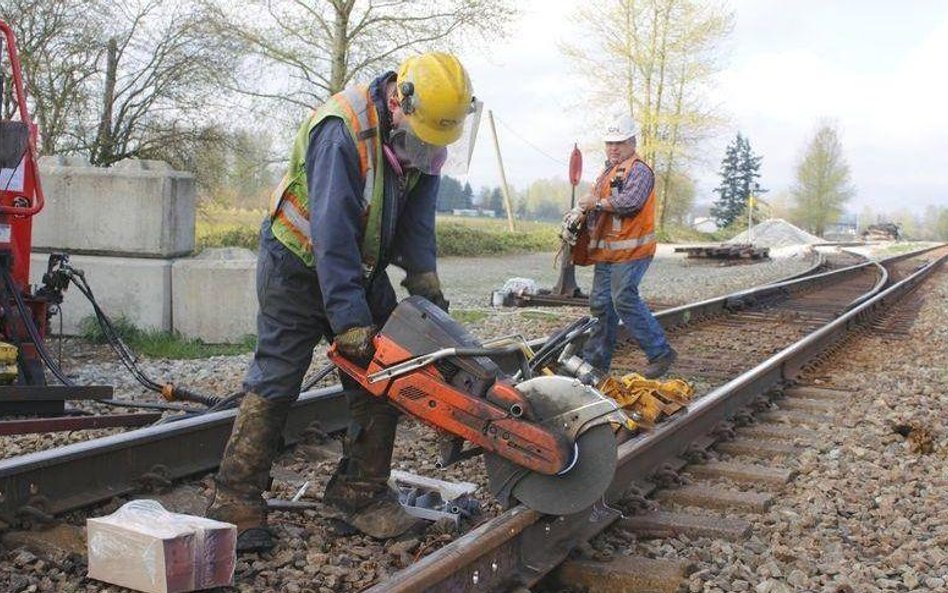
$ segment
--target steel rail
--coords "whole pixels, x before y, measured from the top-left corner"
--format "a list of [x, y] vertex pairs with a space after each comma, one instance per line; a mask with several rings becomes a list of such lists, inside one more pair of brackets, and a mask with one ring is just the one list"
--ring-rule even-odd
[[[10, 523], [24, 512], [41, 511], [49, 516], [92, 505], [140, 489], [143, 484], [157, 476], [172, 480], [214, 470], [219, 463], [236, 411], [231, 410], [207, 414], [174, 422], [6, 459], [0, 459], [0, 520]], [[727, 312], [746, 300], [777, 296], [785, 297], [797, 290], [846, 278], [869, 264], [865, 263], [811, 277], [744, 290], [733, 294], [663, 311], [656, 315], [664, 327], [672, 327], [696, 318]], [[292, 443], [311, 422], [319, 419], [325, 432], [343, 431], [348, 420], [344, 391], [338, 386], [304, 393], [296, 403], [285, 430], [285, 442]]]
[[[11, 523], [25, 512], [35, 517], [37, 511], [45, 515], [55, 515], [91, 505], [138, 490], [151, 481], [174, 480], [214, 470], [219, 464], [237, 410], [232, 409], [203, 415], [37, 452], [0, 460], [0, 520]], [[315, 420], [319, 420], [325, 432], [343, 431], [348, 422], [348, 409], [345, 402], [345, 391], [336, 386], [302, 394], [289, 415], [283, 435], [287, 443], [296, 442], [304, 430]]]
[[608, 505], [620, 499], [636, 481], [644, 481], [655, 471], [687, 450], [692, 442], [707, 435], [767, 390], [797, 376], [808, 361], [914, 289], [948, 257], [944, 255], [908, 277], [847, 312], [738, 377], [712, 391], [689, 407], [688, 413], [620, 445], [617, 471], [603, 502], [582, 513], [564, 517], [545, 516], [521, 506], [508, 510], [402, 571], [369, 589], [365, 593], [479, 592], [484, 593], [532, 586], [565, 559], [569, 551], [608, 527], [620, 515]]

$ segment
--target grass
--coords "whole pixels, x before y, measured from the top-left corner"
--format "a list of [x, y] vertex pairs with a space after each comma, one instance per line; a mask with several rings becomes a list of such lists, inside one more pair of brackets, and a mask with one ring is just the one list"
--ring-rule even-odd
[[[480, 256], [555, 250], [558, 246], [558, 225], [553, 223], [518, 221], [516, 233], [508, 233], [506, 220], [494, 219], [439, 216], [436, 222], [436, 230], [439, 256]], [[253, 250], [258, 248], [260, 223], [267, 213], [263, 210], [247, 210], [229, 209], [214, 205], [205, 205], [200, 208], [196, 223], [197, 250], [216, 247], [242, 247]]]
[[[237, 344], [207, 344], [198, 339], [188, 339], [175, 332], [167, 332], [159, 330], [138, 328], [124, 317], [112, 321], [116, 332], [135, 354], [151, 358], [184, 359], [200, 359], [214, 356], [242, 354], [253, 351], [256, 340], [255, 336], [246, 336], [244, 340]], [[80, 322], [80, 335], [88, 341], [99, 344], [107, 344], [108, 340], [94, 317], [89, 316]]]
[[540, 311], [533, 311], [527, 310], [520, 312], [520, 317], [528, 320], [545, 321], [556, 320], [561, 317], [556, 313]]
[[488, 312], [479, 310], [452, 310], [450, 314], [453, 319], [462, 324], [472, 324], [480, 322], [487, 318], [490, 314]]

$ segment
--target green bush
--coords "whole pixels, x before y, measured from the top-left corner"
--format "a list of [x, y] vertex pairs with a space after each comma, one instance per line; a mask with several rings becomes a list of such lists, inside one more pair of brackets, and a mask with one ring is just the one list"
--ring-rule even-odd
[[[140, 329], [125, 317], [112, 320], [112, 324], [116, 332], [135, 354], [153, 358], [184, 359], [194, 359], [207, 358], [212, 356], [240, 354], [253, 351], [257, 337], [250, 335], [246, 336], [243, 341], [237, 344], [207, 344], [198, 339], [186, 339], [176, 332], [169, 332], [153, 329]], [[89, 341], [98, 344], [105, 344], [109, 341], [94, 316], [83, 318], [80, 323], [80, 336]]]
[[438, 256], [456, 256], [467, 257], [543, 251], [553, 251], [559, 247], [556, 225], [531, 225], [532, 228], [511, 233], [505, 229], [470, 225], [454, 222], [443, 222], [439, 221], [436, 226], [438, 250]]

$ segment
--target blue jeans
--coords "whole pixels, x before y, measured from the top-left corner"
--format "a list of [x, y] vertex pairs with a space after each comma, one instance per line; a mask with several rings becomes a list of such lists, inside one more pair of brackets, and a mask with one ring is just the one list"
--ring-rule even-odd
[[593, 286], [590, 298], [591, 315], [599, 319], [583, 350], [583, 359], [604, 371], [609, 371], [617, 338], [618, 323], [620, 318], [650, 361], [669, 352], [671, 348], [667, 341], [663, 330], [640, 296], [638, 286], [651, 262], [652, 257], [617, 263], [599, 263], [595, 265]]

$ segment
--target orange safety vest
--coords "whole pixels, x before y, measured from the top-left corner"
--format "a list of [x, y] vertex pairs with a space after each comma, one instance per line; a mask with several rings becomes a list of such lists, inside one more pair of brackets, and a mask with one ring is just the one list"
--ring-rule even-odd
[[[656, 250], [657, 242], [655, 232], [655, 209], [656, 195], [654, 185], [641, 210], [633, 216], [621, 217], [612, 212], [599, 210], [592, 228], [584, 222], [576, 244], [572, 251], [573, 262], [577, 265], [588, 265], [596, 263], [613, 263], [645, 258], [653, 256]], [[628, 159], [604, 171], [597, 180], [594, 190], [601, 201], [610, 198], [618, 189], [612, 187], [612, 181], [617, 178], [625, 181], [635, 162], [644, 162], [635, 155]]]

